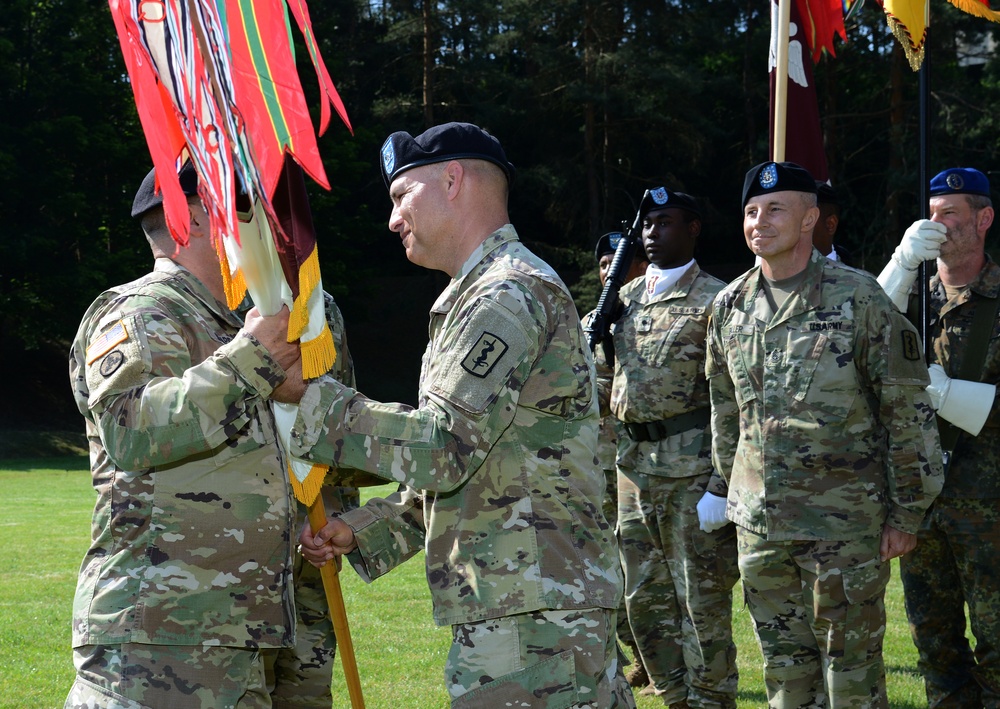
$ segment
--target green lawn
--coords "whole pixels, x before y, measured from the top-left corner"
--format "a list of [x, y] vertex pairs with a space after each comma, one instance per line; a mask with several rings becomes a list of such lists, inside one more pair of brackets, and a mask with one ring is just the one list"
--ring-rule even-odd
[[[35, 709], [61, 707], [73, 675], [70, 641], [70, 612], [77, 571], [87, 545], [93, 500], [86, 459], [82, 457], [0, 461], [0, 498], [8, 501], [0, 509], [0, 707]], [[349, 569], [342, 574], [342, 583], [367, 706], [371, 709], [445, 709], [448, 704], [442, 673], [450, 638], [448, 630], [434, 626], [420, 557], [368, 587]], [[909, 709], [925, 706], [921, 681], [915, 672], [915, 652], [909, 640], [898, 579], [895, 573], [887, 598], [889, 621], [886, 644], [890, 706]], [[740, 707], [765, 707], [766, 703], [760, 672], [761, 660], [746, 611], [737, 606], [735, 628], [739, 651]], [[334, 683], [334, 708], [349, 709], [350, 701], [338, 665]], [[656, 699], [643, 697], [637, 702], [641, 709], [663, 706]], [[371, 489], [381, 493], [393, 487]]]

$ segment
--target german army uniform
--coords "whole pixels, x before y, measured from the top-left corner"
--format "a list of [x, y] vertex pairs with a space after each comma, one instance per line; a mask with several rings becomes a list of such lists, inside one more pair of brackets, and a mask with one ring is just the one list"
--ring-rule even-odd
[[[1000, 707], [1000, 576], [997, 569], [1000, 546], [1000, 419], [995, 402], [981, 431], [976, 437], [962, 431], [950, 456], [945, 485], [919, 530], [917, 549], [901, 558], [900, 568], [911, 630], [919, 655], [918, 668], [924, 678], [929, 707]], [[996, 310], [995, 298], [1000, 297], [1000, 267], [987, 255], [987, 261], [977, 277], [950, 300], [937, 274], [930, 281], [930, 337], [931, 361], [942, 366], [948, 375], [959, 379], [974, 331], [974, 317], [981, 309]], [[995, 384], [1000, 383], [1000, 319], [994, 314], [985, 359], [975, 380]], [[966, 604], [976, 642], [974, 655], [966, 638]]]
[[618, 441], [619, 537], [625, 577], [625, 599], [634, 638], [657, 694], [669, 705], [687, 702], [690, 707], [734, 707], [737, 685], [736, 649], [731, 632], [732, 588], [737, 578], [735, 532], [731, 524], [709, 534], [700, 529], [696, 507], [712, 475], [708, 388], [705, 377], [706, 329], [713, 299], [725, 284], [703, 272], [694, 261], [673, 286], [655, 296], [648, 293], [645, 279], [636, 279], [622, 288], [623, 315], [612, 327], [616, 355], [610, 405], [622, 431]]
[[[241, 321], [185, 269], [167, 259], [159, 258], [151, 274], [101, 294], [84, 315], [70, 352], [70, 376], [77, 405], [86, 421], [96, 502], [91, 545], [83, 562], [73, 606], [72, 638], [78, 675], [65, 706], [183, 706], [187, 707], [270, 706], [258, 652], [291, 645], [294, 632], [291, 567], [294, 508], [284, 460], [280, 457], [268, 396], [284, 377], [284, 370], [252, 336], [240, 333]], [[249, 666], [260, 666], [259, 683], [244, 686], [175, 685], [168, 670], [186, 661], [221, 666], [239, 676]], [[114, 694], [97, 685], [108, 677], [120, 675], [122, 681]]]
[[[336, 649], [336, 639], [320, 571], [299, 555], [295, 555], [293, 569], [296, 627], [295, 646], [268, 653], [265, 660], [273, 709], [306, 709], [310, 707], [329, 709], [332, 702], [331, 686]], [[326, 317], [337, 355], [335, 363], [329, 374], [350, 387], [355, 385], [354, 366], [347, 343], [345, 325], [341, 311], [330, 294], [324, 293]], [[359, 490], [355, 487], [325, 485], [320, 489], [327, 514], [335, 516], [359, 506]], [[308, 509], [300, 501], [297, 505], [296, 528], [300, 529], [308, 522]]]
[[[418, 408], [374, 402], [329, 377], [314, 381], [306, 389], [291, 436], [293, 455], [318, 462], [361, 469], [403, 484], [400, 491], [384, 500], [373, 500], [341, 517], [354, 531], [359, 550], [349, 556], [361, 578], [371, 582], [424, 548], [435, 622], [453, 627], [453, 642], [445, 672], [453, 707], [503, 706], [502, 701], [540, 707], [620, 707], [635, 705], [617, 662], [614, 615], [621, 596], [621, 574], [613, 532], [600, 511], [605, 482], [596, 465], [598, 410], [594, 389], [594, 368], [571, 298], [556, 274], [518, 241], [513, 226], [505, 225], [478, 246], [432, 307], [428, 346], [422, 362]], [[534, 646], [539, 662], [519, 667], [517, 657]], [[534, 637], [536, 627], [546, 628], [547, 637]], [[516, 637], [522, 651], [510, 647]]]
[[891, 568], [878, 557], [883, 525], [913, 534], [941, 487], [943, 472], [933, 411], [924, 388], [929, 382], [916, 331], [894, 308], [872, 277], [829, 260], [814, 249], [799, 286], [772, 315], [764, 296], [760, 268], [753, 269], [722, 290], [714, 303], [706, 368], [712, 399], [713, 461], [722, 478], [712, 492], [728, 497], [727, 517], [736, 523], [741, 580], [765, 661], [765, 683], [771, 707], [800, 707], [819, 700], [832, 707], [887, 707], [882, 645], [885, 628], [884, 592]]

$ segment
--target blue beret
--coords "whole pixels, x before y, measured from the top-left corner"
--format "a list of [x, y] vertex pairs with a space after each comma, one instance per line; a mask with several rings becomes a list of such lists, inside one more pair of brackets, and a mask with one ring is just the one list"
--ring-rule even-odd
[[507, 159], [502, 147], [497, 139], [479, 127], [468, 123], [451, 122], [433, 127], [415, 137], [404, 131], [395, 132], [388, 137], [381, 148], [381, 167], [384, 180], [387, 188], [401, 172], [420, 166], [456, 159], [476, 159], [489, 161], [503, 169], [509, 183], [513, 181], [515, 168]]
[[796, 191], [817, 194], [816, 182], [810, 173], [804, 168], [792, 162], [768, 162], [757, 165], [747, 172], [743, 190], [742, 204], [744, 208], [750, 198], [763, 194], [782, 191]]
[[624, 235], [621, 231], [607, 233], [599, 237], [595, 249], [595, 259], [599, 261], [603, 255], [615, 253]]
[[950, 168], [939, 173], [931, 179], [929, 192], [930, 196], [953, 194], [972, 194], [990, 197], [990, 183], [985, 174], [973, 168]]
[[701, 212], [694, 197], [688, 194], [680, 192], [674, 192], [664, 187], [658, 187], [650, 190], [645, 196], [639, 208], [642, 217], [652, 211], [661, 209], [674, 208], [684, 209], [694, 214], [697, 218], [701, 219]]
[[[161, 205], [163, 201], [162, 192], [157, 192], [155, 188], [155, 168], [149, 171], [143, 180], [135, 196], [132, 207], [131, 214], [133, 218], [139, 217], [151, 209]], [[187, 161], [182, 167], [178, 174], [180, 185], [185, 195], [192, 196], [198, 195], [198, 175], [191, 162]]]

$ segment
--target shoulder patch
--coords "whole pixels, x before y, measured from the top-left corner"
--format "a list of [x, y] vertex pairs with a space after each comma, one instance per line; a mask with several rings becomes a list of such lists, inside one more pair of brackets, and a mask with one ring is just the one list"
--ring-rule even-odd
[[481, 378], [486, 378], [508, 349], [507, 343], [501, 337], [485, 330], [476, 342], [470, 349], [463, 360], [461, 365], [469, 374]]
[[[110, 328], [101, 333], [87, 348], [86, 357], [86, 364], [90, 365], [99, 358], [106, 354], [115, 347], [129, 338], [129, 333], [123, 321], [121, 319]], [[104, 367], [102, 362], [102, 373]]]
[[911, 330], [903, 330], [900, 332], [902, 339], [902, 352], [905, 359], [909, 361], [917, 361], [921, 359], [921, 349], [919, 339], [917, 333]]

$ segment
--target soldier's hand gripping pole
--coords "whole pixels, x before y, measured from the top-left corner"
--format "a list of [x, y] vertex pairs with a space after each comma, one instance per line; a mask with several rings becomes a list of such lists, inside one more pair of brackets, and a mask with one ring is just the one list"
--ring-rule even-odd
[[[351, 702], [352, 709], [364, 709], [365, 705], [352, 641], [338, 571], [339, 558], [320, 567], [321, 576], [337, 641], [337, 653], [340, 657]], [[327, 524], [327, 517], [322, 495], [317, 493], [315, 500], [308, 508], [308, 517], [312, 533], [316, 534]]]

